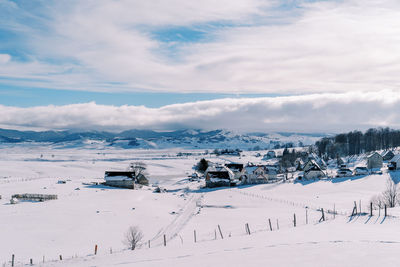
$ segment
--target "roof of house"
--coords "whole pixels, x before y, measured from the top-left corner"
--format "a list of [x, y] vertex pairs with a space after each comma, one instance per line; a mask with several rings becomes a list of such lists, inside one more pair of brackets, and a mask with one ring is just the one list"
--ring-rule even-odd
[[390, 155], [394, 155], [393, 151], [389, 150], [382, 152], [381, 156], [382, 155], [384, 157], [390, 154]]
[[314, 159], [310, 159], [306, 164], [307, 167], [310, 163], [311, 165], [311, 167], [305, 169], [304, 172], [308, 172], [312, 170], [312, 171], [316, 171], [317, 170], [322, 171], [322, 169], [319, 165]]
[[[225, 177], [227, 173], [228, 177], [234, 177], [232, 170], [231, 170], [225, 166], [219, 165], [214, 165], [216, 166], [212, 166], [208, 167], [206, 171], [205, 170], [205, 175], [207, 175], [209, 174], [213, 176], [217, 175], [217, 173], [226, 173], [226, 174], [224, 174], [220, 174]], [[217, 178], [222, 178], [220, 177], [214, 177]]]
[[225, 165], [225, 166], [235, 172], [238, 172], [236, 171], [241, 172], [243, 170], [244, 166], [243, 164], [237, 163], [228, 163], [226, 164]]
[[134, 178], [135, 175], [133, 171], [106, 171], [105, 173], [105, 177], [112, 177], [121, 176], [125, 177]]
[[396, 155], [389, 161], [392, 162], [398, 162], [400, 159], [400, 154]]
[[373, 153], [367, 156], [367, 159], [369, 159], [375, 156], [383, 157], [377, 152], [373, 152]]

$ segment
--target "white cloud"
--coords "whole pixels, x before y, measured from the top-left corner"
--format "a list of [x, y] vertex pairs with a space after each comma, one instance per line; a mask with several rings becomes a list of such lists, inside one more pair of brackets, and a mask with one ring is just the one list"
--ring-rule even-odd
[[[346, 92], [350, 90], [369, 91], [388, 89], [398, 90], [400, 83], [400, 39], [400, 2], [391, 0], [376, 1], [372, 0], [326, 1], [293, 1], [302, 8], [292, 11], [279, 11], [275, 9], [277, 1], [240, 0], [236, 1], [191, 1], [185, 0], [163, 1], [92, 1], [58, 2], [45, 8], [49, 13], [45, 31], [32, 30], [31, 34], [27, 34], [29, 48], [33, 53], [31, 61], [27, 63], [9, 62], [0, 66], [0, 76], [18, 79], [28, 78], [34, 80], [30, 85], [53, 88], [107, 91], [219, 92], [230, 93], [258, 93], [299, 94], [333, 92]], [[209, 23], [227, 21], [234, 23], [232, 27], [215, 27], [212, 33], [205, 32], [213, 37], [202, 43], [188, 43], [179, 45], [172, 58], [165, 45], [148, 33], [148, 28], [178, 26], [191, 27], [195, 24]], [[25, 81], [13, 81], [25, 86]]]
[[354, 92], [335, 94], [315, 94], [300, 96], [257, 98], [244, 98], [223, 99], [190, 103], [170, 105], [158, 108], [149, 108], [142, 106], [109, 106], [92, 103], [77, 104], [61, 106], [45, 106], [26, 108], [0, 106], [0, 126], [9, 128], [26, 127], [56, 129], [69, 129], [73, 128], [105, 130], [144, 129], [169, 130], [180, 128], [218, 129], [222, 128], [241, 131], [288, 131], [311, 132], [339, 132], [378, 126], [400, 127], [400, 94], [394, 91], [381, 91], [377, 92]]
[[4, 64], [10, 61], [11, 60], [11, 56], [7, 54], [0, 54], [0, 64]]

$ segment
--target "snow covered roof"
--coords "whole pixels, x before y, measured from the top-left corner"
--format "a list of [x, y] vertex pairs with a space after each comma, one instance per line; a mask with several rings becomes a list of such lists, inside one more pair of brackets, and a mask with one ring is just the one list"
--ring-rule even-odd
[[307, 172], [311, 170], [318, 170], [322, 171], [322, 169], [318, 163], [313, 159], [310, 159], [306, 164], [304, 168], [304, 172]]
[[[227, 173], [227, 174], [230, 178], [233, 178], [234, 176], [233, 171], [226, 167], [227, 166], [218, 165], [214, 165], [216, 166], [212, 166], [208, 167], [206, 171], [205, 172], [206, 177], [209, 174], [214, 177], [219, 178], [225, 177], [226, 174], [224, 174], [222, 173]], [[221, 175], [221, 177], [217, 177], [220, 175]], [[222, 174], [218, 174], [219, 173], [220, 173]]]
[[369, 159], [376, 156], [381, 157], [382, 157], [378, 152], [374, 152], [366, 157], [368, 158], [366, 159]]
[[392, 162], [396, 162], [400, 161], [400, 154], [396, 155], [389, 161]]

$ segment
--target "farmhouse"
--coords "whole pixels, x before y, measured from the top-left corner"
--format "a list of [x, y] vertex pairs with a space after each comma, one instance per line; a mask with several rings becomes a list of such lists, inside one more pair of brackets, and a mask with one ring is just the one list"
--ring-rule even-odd
[[370, 169], [378, 169], [382, 168], [383, 163], [383, 159], [381, 155], [379, 153], [375, 152], [373, 153], [367, 157], [367, 168]]
[[388, 165], [389, 170], [396, 170], [400, 169], [400, 154], [399, 154], [397, 155], [396, 155], [391, 159], [389, 164]]
[[105, 174], [105, 182], [104, 184], [109, 186], [125, 188], [134, 189], [135, 187], [135, 183], [137, 184], [148, 185], [148, 181], [146, 177], [142, 174], [135, 175], [135, 171], [106, 171]]
[[276, 179], [277, 175], [277, 173], [275, 169], [271, 168], [267, 168], [266, 166], [260, 165], [249, 165], [245, 167], [245, 169], [244, 173], [242, 177], [242, 182], [248, 184], [254, 184], [267, 183], [272, 179]]
[[224, 166], [211, 166], [206, 170], [205, 175], [206, 187], [211, 187], [230, 186], [233, 182], [235, 174], [228, 168]]
[[313, 179], [325, 177], [326, 175], [325, 173], [320, 166], [314, 159], [310, 159], [305, 165], [303, 169], [304, 171], [304, 178], [307, 179]]

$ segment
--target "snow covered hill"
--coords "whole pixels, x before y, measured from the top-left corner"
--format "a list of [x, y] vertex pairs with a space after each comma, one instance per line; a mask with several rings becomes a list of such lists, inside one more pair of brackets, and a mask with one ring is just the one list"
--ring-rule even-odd
[[113, 147], [128, 148], [163, 149], [176, 147], [194, 149], [212, 149], [216, 148], [251, 149], [257, 148], [266, 149], [274, 148], [276, 146], [292, 143], [296, 146], [303, 144], [306, 145], [313, 144], [325, 134], [276, 133], [249, 133], [245, 134], [222, 130], [207, 131], [197, 130], [180, 130], [168, 132], [159, 132], [147, 130], [130, 130], [119, 133], [101, 132], [94, 131], [90, 132], [62, 131], [46, 131], [42, 132], [10, 130], [0, 129], [0, 144], [14, 144], [29, 143], [54, 144], [60, 148], [67, 147], [72, 147], [103, 148], [109, 146]]
[[[10, 261], [15, 254], [15, 267], [28, 265], [31, 258], [36, 266], [262, 266], [378, 266], [398, 266], [397, 254], [400, 247], [400, 238], [396, 233], [400, 226], [400, 208], [388, 208], [388, 218], [375, 209], [372, 217], [368, 215], [370, 198], [385, 191], [387, 179], [399, 181], [400, 172], [394, 172], [356, 177], [292, 183], [265, 184], [227, 188], [202, 189], [203, 181], [189, 181], [188, 176], [200, 156], [193, 153], [183, 157], [176, 157], [177, 149], [159, 150], [125, 149], [110, 146], [103, 150], [78, 148], [58, 149], [39, 145], [0, 148], [0, 241], [0, 266], [11, 266]], [[103, 181], [104, 170], [124, 170], [132, 160], [140, 160], [147, 164], [150, 182], [167, 189], [166, 193], [154, 193], [154, 187], [146, 187], [136, 190], [113, 188], [90, 183]], [[45, 194], [57, 194], [59, 199], [42, 202], [23, 202], [14, 205], [10, 204], [11, 195], [24, 193]], [[140, 249], [129, 251], [123, 241], [127, 228], [134, 225], [140, 228], [144, 236]], [[354, 201], [361, 203], [363, 214], [350, 218]], [[218, 157], [209, 155], [212, 161], [229, 162], [233, 157]], [[256, 151], [244, 151], [246, 161], [255, 159]], [[325, 210], [326, 220], [320, 221], [322, 214], [321, 208]], [[98, 254], [94, 255], [94, 246], [98, 244]], [[250, 225], [250, 236], [246, 231], [246, 224]], [[167, 246], [162, 245], [165, 234]]]

